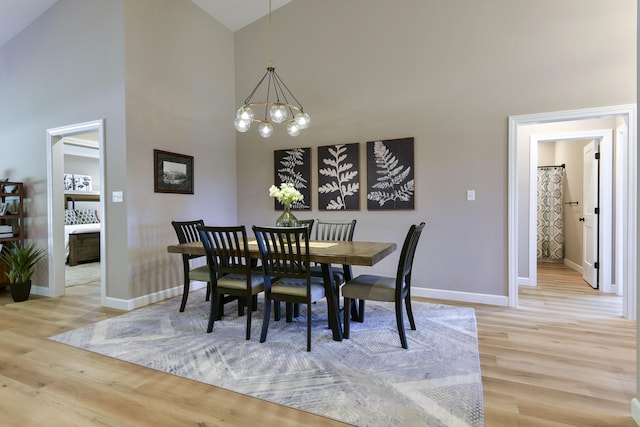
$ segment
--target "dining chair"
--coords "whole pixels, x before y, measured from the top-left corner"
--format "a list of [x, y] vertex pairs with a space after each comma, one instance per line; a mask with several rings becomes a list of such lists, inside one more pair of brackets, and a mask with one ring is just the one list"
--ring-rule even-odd
[[298, 226], [307, 226], [307, 227], [309, 231], [309, 236], [312, 236], [312, 232], [315, 220], [313, 219], [310, 219], [306, 220], [297, 220]]
[[[179, 312], [184, 312], [186, 305], [190, 288], [190, 281], [200, 281], [207, 282], [206, 301], [210, 301], [211, 287], [209, 268], [207, 265], [191, 268], [190, 261], [197, 258], [202, 258], [202, 255], [182, 254], [184, 279], [183, 294]], [[176, 233], [179, 243], [188, 243], [200, 241], [200, 236], [197, 227], [204, 225], [204, 220], [194, 220], [192, 221], [172, 221], [171, 223]]]
[[[413, 261], [417, 244], [426, 223], [422, 222], [418, 225], [412, 225], [407, 234], [402, 249], [395, 278], [375, 275], [361, 275], [347, 282], [342, 288], [345, 307], [349, 304], [351, 299], [383, 301], [395, 303], [396, 322], [401, 344], [404, 349], [408, 348], [404, 326], [402, 303], [404, 302], [412, 331], [416, 329], [411, 303], [410, 292]], [[349, 315], [345, 310], [344, 317], [344, 338], [349, 338]]]
[[[352, 241], [357, 220], [326, 220], [316, 219], [316, 226], [314, 240], [319, 240]], [[333, 277], [336, 287], [342, 286], [346, 280], [353, 278], [351, 266], [349, 265], [332, 266]], [[357, 309], [355, 300], [352, 302], [351, 309], [353, 320], [361, 321], [364, 310], [364, 301], [360, 301]], [[323, 277], [322, 269], [320, 265], [316, 265], [311, 268], [312, 277]]]
[[[357, 220], [324, 220], [316, 219], [316, 224], [314, 240], [351, 241], [352, 242]], [[335, 281], [337, 285], [344, 283], [345, 273], [344, 267], [349, 269], [347, 277], [351, 277], [350, 272], [351, 266], [340, 266], [332, 268]], [[312, 275], [322, 277], [322, 271], [320, 266], [314, 266], [312, 269]]]
[[212, 288], [212, 295], [207, 333], [212, 332], [215, 320], [219, 319], [222, 315], [223, 305], [219, 302], [229, 295], [238, 297], [239, 315], [243, 315], [245, 301], [247, 306], [246, 323], [246, 340], [250, 340], [252, 313], [256, 307], [257, 300], [256, 295], [264, 290], [264, 278], [263, 274], [252, 269], [252, 265], [248, 245], [246, 230], [244, 225], [234, 226], [209, 226], [199, 225], [198, 229], [206, 254]]
[[306, 304], [307, 310], [307, 351], [311, 351], [311, 304], [325, 297], [324, 279], [317, 277], [312, 277], [310, 273], [309, 238], [309, 231], [306, 226], [285, 228], [279, 227], [265, 227], [253, 226], [261, 257], [265, 284], [265, 293], [264, 314], [260, 342], [266, 342], [272, 301], [276, 304], [281, 301], [292, 304]]

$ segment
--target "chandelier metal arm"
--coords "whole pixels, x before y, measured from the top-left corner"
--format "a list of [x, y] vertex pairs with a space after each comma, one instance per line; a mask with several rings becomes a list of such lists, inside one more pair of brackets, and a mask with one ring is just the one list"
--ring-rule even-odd
[[[293, 99], [298, 105], [300, 111], [304, 111], [301, 104], [295, 96], [289, 89], [287, 86], [274, 69], [273, 72], [277, 80], [286, 90]], [[287, 103], [289, 103], [288, 100]], [[284, 90], [283, 93], [284, 95]]]
[[[234, 123], [236, 128], [240, 132], [245, 132], [249, 130], [253, 121], [259, 123], [258, 129], [261, 136], [268, 138], [273, 133], [273, 124], [286, 123], [288, 132], [291, 136], [295, 136], [308, 127], [310, 122], [310, 116], [304, 112], [302, 105], [276, 72], [271, 56], [272, 43], [271, 36], [271, 0], [269, 0], [269, 60], [267, 66], [267, 71], [262, 77], [241, 106], [237, 111]], [[266, 101], [255, 102], [251, 100], [265, 80], [267, 80]], [[265, 106], [265, 114], [264, 119], [256, 118], [252, 107]], [[270, 100], [272, 89], [276, 100]], [[290, 103], [289, 97], [295, 101], [297, 105]]]
[[248, 97], [245, 99], [244, 103], [245, 105], [249, 104], [252, 98], [256, 92], [263, 82], [265, 78], [269, 75], [269, 71], [267, 71], [262, 77], [258, 83], [254, 88]]

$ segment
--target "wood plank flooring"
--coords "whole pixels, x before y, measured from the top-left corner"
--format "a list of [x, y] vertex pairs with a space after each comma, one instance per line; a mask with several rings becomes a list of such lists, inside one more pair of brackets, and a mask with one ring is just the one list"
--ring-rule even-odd
[[[0, 288], [0, 426], [257, 426], [337, 426], [345, 424], [137, 366], [49, 341], [47, 337], [119, 314], [119, 311], [99, 307], [100, 293], [97, 284], [69, 287], [64, 298], [33, 298], [23, 303], [12, 303], [7, 288]], [[515, 426], [636, 426], [630, 416], [630, 403], [635, 393], [636, 323], [622, 318], [622, 301], [620, 297], [602, 294], [586, 285], [578, 274], [564, 266], [546, 264], [539, 267], [539, 287], [520, 289], [519, 309], [468, 304], [476, 309], [484, 392], [486, 425], [490, 427]]]

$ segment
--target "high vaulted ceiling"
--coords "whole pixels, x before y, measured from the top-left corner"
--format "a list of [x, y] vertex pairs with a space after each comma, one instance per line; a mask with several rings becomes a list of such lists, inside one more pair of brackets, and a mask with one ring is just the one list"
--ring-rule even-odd
[[[235, 31], [268, 14], [269, 10], [269, 0], [191, 0], [197, 5], [231, 30]], [[55, 4], [59, 0], [0, 0], [0, 47], [4, 45], [28, 26]], [[292, 0], [271, 0], [271, 7], [274, 11]]]

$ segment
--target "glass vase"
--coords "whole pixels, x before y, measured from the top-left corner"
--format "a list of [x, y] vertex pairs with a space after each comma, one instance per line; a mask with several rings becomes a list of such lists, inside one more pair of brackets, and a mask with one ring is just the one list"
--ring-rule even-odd
[[276, 223], [276, 227], [294, 227], [298, 226], [298, 221], [296, 217], [291, 213], [289, 205], [284, 205], [284, 212], [277, 218]]

